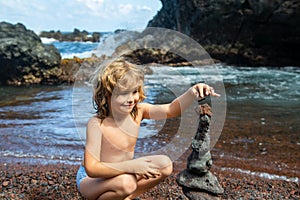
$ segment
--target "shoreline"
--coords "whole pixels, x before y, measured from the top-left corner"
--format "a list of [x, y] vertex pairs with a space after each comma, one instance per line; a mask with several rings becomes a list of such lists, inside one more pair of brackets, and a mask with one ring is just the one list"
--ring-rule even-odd
[[[0, 198], [3, 199], [83, 199], [77, 190], [75, 177], [78, 165], [53, 164], [43, 165], [29, 165], [20, 163], [18, 164], [1, 164], [0, 167], [1, 180], [0, 191]], [[236, 199], [240, 198], [249, 199], [299, 199], [300, 195], [299, 182], [261, 178], [250, 174], [246, 176], [238, 172], [221, 170], [218, 166], [213, 165], [211, 171], [218, 179], [221, 185], [224, 189], [224, 194], [219, 196], [219, 199]], [[140, 199], [154, 200], [160, 199], [164, 200], [169, 199], [178, 199], [187, 200], [182, 191], [180, 186], [176, 182], [176, 177], [181, 167], [175, 161], [174, 166], [174, 171], [171, 176], [166, 179], [157, 186], [144, 194], [140, 195]]]
[[[274, 109], [266, 105], [253, 107], [251, 102], [239, 104], [235, 101], [235, 105], [229, 103], [226, 121], [220, 138], [211, 151], [213, 160], [213, 166], [210, 171], [216, 176], [225, 191], [223, 195], [219, 196], [220, 199], [300, 199], [300, 189], [299, 153], [298, 149], [299, 145], [297, 142], [299, 126], [297, 115], [297, 109], [287, 109], [287, 107], [281, 107], [284, 109]], [[75, 178], [78, 165], [59, 164], [50, 164], [50, 160], [44, 165], [36, 163], [24, 164], [20, 163], [14, 164], [4, 157], [1, 161], [0, 168], [1, 179], [0, 184], [0, 199], [82, 199], [77, 191]], [[174, 173], [158, 186], [140, 196], [141, 200], [174, 199], [187, 200], [182, 192], [175, 179], [178, 172], [186, 168], [186, 160], [190, 152], [186, 151], [174, 164]], [[166, 125], [165, 133], [174, 133], [175, 124], [171, 123]], [[279, 179], [284, 176], [291, 178], [295, 178], [295, 182]], [[273, 179], [267, 179], [259, 176], [262, 174], [267, 175], [274, 175]], [[271, 113], [267, 116], [261, 114], [258, 110], [264, 108], [264, 112]], [[245, 112], [239, 112], [242, 105]], [[26, 162], [30, 159], [26, 157]]]

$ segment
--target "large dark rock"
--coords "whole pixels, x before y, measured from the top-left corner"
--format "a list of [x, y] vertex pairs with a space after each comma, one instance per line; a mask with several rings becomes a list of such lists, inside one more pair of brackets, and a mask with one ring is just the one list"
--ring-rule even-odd
[[208, 52], [212, 57], [231, 64], [256, 66], [261, 65], [281, 66], [288, 65], [300, 66], [299, 48], [300, 46], [300, 0], [276, 0], [272, 1], [266, 0], [226, 0], [222, 1], [218, 0], [193, 0], [189, 1], [183, 0], [161, 0], [163, 7], [153, 19], [148, 23], [148, 27], [162, 27], [177, 30], [191, 37], [200, 43]]
[[121, 55], [127, 60], [134, 63], [139, 64], [143, 64], [154, 63], [173, 66], [198, 65], [204, 65], [212, 63], [212, 59], [202, 47], [194, 40], [187, 36], [176, 31], [170, 29], [162, 28], [158, 28], [148, 27], [140, 33], [133, 33], [129, 31], [120, 33], [117, 37], [120, 38], [126, 38], [119, 45], [116, 49], [113, 55], [116, 56]]
[[42, 84], [53, 84], [60, 83], [59, 77], [63, 71], [59, 68], [61, 57], [59, 51], [52, 45], [43, 44], [38, 36], [32, 30], [27, 30], [25, 26], [19, 23], [15, 25], [1, 21], [0, 26], [0, 85], [19, 85]]

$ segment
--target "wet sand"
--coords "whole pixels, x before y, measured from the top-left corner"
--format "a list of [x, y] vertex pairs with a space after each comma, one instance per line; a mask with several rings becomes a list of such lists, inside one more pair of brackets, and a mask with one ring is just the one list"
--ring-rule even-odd
[[274, 104], [260, 105], [257, 109], [255, 104], [247, 104], [244, 102], [239, 105], [228, 105], [226, 121], [221, 135], [217, 143], [212, 151], [215, 165], [225, 168], [232, 168], [246, 170], [257, 173], [266, 173], [278, 176], [284, 176], [292, 178], [300, 178], [300, 138], [299, 109], [299, 105]]

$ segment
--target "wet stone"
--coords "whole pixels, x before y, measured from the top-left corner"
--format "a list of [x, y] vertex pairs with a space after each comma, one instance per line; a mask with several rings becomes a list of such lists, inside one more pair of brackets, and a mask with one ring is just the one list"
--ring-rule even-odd
[[222, 194], [224, 191], [217, 179], [211, 172], [206, 173], [204, 176], [200, 176], [196, 174], [190, 173], [189, 171], [185, 170], [178, 175], [177, 181], [179, 185], [189, 188], [193, 189], [197, 189], [209, 192], [210, 193], [218, 195], [218, 194]]
[[186, 197], [188, 197], [189, 200], [220, 200], [220, 198], [219, 197], [208, 193], [200, 190], [193, 190], [189, 188], [184, 188], [183, 190], [183, 194], [184, 193]]
[[49, 186], [50, 185], [54, 185], [55, 184], [54, 181], [48, 181]]
[[46, 180], [52, 180], [52, 178], [51, 174], [48, 173], [44, 176], [48, 179]]
[[12, 178], [12, 176], [9, 172], [7, 175], [6, 173], [6, 178], [10, 178], [8, 179]]
[[8, 181], [4, 181], [2, 184], [3, 187], [7, 187], [8, 186], [10, 182]]
[[21, 171], [16, 171], [15, 176], [18, 177], [24, 174], [23, 173], [22, 171]]
[[210, 169], [212, 165], [212, 160], [210, 152], [206, 152], [203, 156], [199, 157], [199, 154], [194, 152], [192, 152], [188, 159], [188, 168], [192, 173], [196, 173], [197, 174], [202, 175], [208, 172]]

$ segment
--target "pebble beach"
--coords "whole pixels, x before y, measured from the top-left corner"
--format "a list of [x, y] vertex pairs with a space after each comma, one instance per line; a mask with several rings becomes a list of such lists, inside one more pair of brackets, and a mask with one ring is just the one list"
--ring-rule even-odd
[[[45, 199], [79, 199], [77, 200], [84, 199], [80, 195], [77, 190], [75, 178], [78, 166], [74, 165], [64, 165], [60, 164], [52, 165], [33, 165], [17, 164], [13, 165], [9, 164], [1, 164], [0, 169], [1, 180], [0, 191], [0, 199], [18, 199], [29, 200], [34, 199], [38, 200]], [[218, 199], [288, 199], [295, 200], [300, 198], [300, 194], [299, 183], [281, 180], [271, 180], [250, 176], [243, 176], [237, 173], [229, 173], [224, 171], [220, 171], [214, 167], [210, 170], [217, 176], [220, 183], [224, 189], [224, 194], [215, 198]], [[178, 199], [185, 200], [187, 199], [183, 193], [180, 186], [177, 185], [176, 180], [177, 170], [174, 170], [174, 173], [157, 186], [140, 196], [139, 199], [144, 200], [173, 200]], [[175, 169], [177, 168], [175, 162], [174, 164]]]

